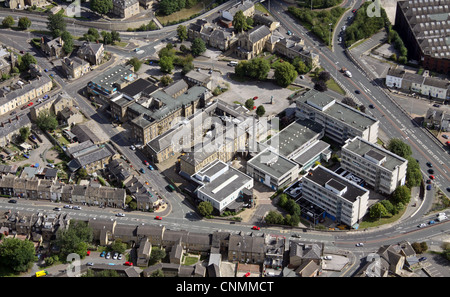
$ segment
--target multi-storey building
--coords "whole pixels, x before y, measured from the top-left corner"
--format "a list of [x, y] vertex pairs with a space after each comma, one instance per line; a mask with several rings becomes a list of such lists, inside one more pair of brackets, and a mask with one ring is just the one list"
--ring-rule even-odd
[[112, 13], [116, 15], [121, 18], [125, 18], [125, 19], [133, 16], [139, 14], [139, 1], [137, 0], [113, 0], [113, 8]]
[[86, 74], [91, 70], [89, 62], [86, 61], [77, 57], [73, 57], [75, 58], [66, 58], [62, 59], [62, 61], [61, 65], [63, 70], [66, 74], [66, 76], [70, 79], [76, 79]]
[[302, 183], [303, 187], [302, 191], [303, 195], [302, 199], [304, 199], [324, 210], [325, 215], [334, 220], [352, 227], [366, 214], [368, 208], [369, 190], [363, 188], [346, 179], [326, 168], [320, 165], [318, 165], [302, 178]]
[[322, 125], [325, 129], [325, 135], [334, 141], [340, 144], [344, 144], [347, 139], [358, 136], [372, 143], [377, 142], [379, 121], [374, 118], [336, 100], [328, 95], [315, 90], [310, 90], [298, 96], [295, 101], [297, 106], [296, 115], [298, 119], [309, 119]]
[[359, 137], [352, 138], [342, 147], [341, 154], [341, 164], [342, 168], [364, 179], [366, 183], [372, 187], [377, 191], [386, 194], [390, 194], [399, 186], [404, 185], [406, 180], [407, 160], [377, 145], [364, 140]]

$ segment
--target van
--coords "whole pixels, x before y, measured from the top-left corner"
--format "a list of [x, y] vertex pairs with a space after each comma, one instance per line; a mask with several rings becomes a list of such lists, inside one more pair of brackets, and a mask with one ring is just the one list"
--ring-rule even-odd
[[233, 67], [237, 65], [239, 63], [235, 61], [230, 61], [228, 64], [228, 66], [233, 66]]
[[48, 275], [48, 272], [45, 270], [41, 270], [43, 271], [39, 271], [35, 273], [36, 278], [37, 277], [40, 277]]

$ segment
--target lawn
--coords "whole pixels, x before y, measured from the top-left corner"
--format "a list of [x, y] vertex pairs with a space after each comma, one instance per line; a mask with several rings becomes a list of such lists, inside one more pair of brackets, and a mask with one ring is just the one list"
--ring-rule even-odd
[[326, 82], [328, 89], [332, 90], [342, 95], [346, 95], [346, 93], [336, 82], [336, 81], [332, 78]]
[[160, 23], [164, 26], [168, 23], [177, 22], [183, 20], [187, 20], [192, 16], [200, 13], [204, 8], [209, 6], [213, 1], [214, 0], [201, 0], [203, 1], [199, 1], [196, 5], [191, 8], [187, 9], [182, 9], [167, 16], [162, 16], [156, 15], [156, 17]]

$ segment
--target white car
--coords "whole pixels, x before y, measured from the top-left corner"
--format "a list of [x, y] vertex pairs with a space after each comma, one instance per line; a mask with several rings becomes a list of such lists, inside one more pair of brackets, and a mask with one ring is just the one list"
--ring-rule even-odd
[[428, 226], [424, 223], [420, 223], [422, 224], [418, 225], [419, 228], [422, 228]]
[[125, 214], [121, 213], [117, 213], [116, 216], [121, 217], [125, 217]]
[[113, 258], [115, 261], [118, 257], [118, 253], [114, 253]]
[[328, 256], [324, 256], [323, 259], [328, 260], [332, 260], [332, 256], [330, 255], [326, 255]]
[[79, 206], [74, 206], [73, 209], [76, 210], [81, 210], [81, 207]]
[[119, 254], [118, 256], [118, 260], [122, 260], [123, 256], [123, 254]]
[[136, 150], [136, 147], [133, 145], [132, 146], [131, 144], [130, 149], [134, 151]]
[[356, 245], [357, 247], [361, 247], [365, 245], [362, 243], [357, 243]]
[[65, 205], [64, 208], [68, 209], [72, 209], [72, 206], [70, 205]]
[[437, 216], [438, 217], [442, 216], [446, 216], [446, 213], [438, 213]]
[[442, 221], [446, 220], [447, 218], [447, 216], [439, 216], [437, 219], [437, 221], [441, 222]]

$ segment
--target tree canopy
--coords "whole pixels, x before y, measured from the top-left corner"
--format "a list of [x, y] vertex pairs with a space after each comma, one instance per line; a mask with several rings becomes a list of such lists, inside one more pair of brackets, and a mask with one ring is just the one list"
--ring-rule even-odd
[[55, 38], [61, 36], [61, 35], [66, 29], [67, 25], [64, 17], [62, 13], [57, 13], [55, 14], [51, 14], [48, 16], [48, 20], [47, 27], [54, 39]]
[[36, 123], [41, 130], [46, 131], [50, 131], [56, 129], [58, 126], [58, 122], [56, 116], [48, 111], [49, 110], [44, 110], [39, 113], [39, 114], [37, 118]]
[[113, 8], [113, 1], [111, 0], [90, 0], [90, 9], [100, 14], [104, 15], [110, 12]]
[[202, 201], [204, 202], [200, 202], [198, 206], [198, 210], [202, 216], [207, 216], [211, 215], [213, 211], [213, 207], [211, 203], [207, 201]]
[[412, 155], [412, 152], [411, 147], [398, 138], [391, 138], [388, 144], [388, 150], [397, 155], [401, 157], [406, 159]]
[[24, 272], [28, 270], [32, 266], [33, 262], [37, 260], [35, 254], [35, 248], [33, 242], [27, 240], [23, 240], [15, 238], [5, 238], [0, 245], [0, 266], [10, 269], [15, 272]]
[[28, 29], [31, 25], [31, 21], [26, 17], [21, 17], [18, 22], [18, 27], [23, 30], [24, 30]]
[[239, 10], [239, 11], [235, 13], [234, 18], [233, 16], [232, 24], [235, 30], [236, 30], [239, 32], [246, 31], [249, 27], [246, 16], [244, 15], [242, 10]]
[[191, 46], [191, 51], [193, 56], [198, 56], [205, 52], [206, 50], [206, 45], [202, 38], [195, 38], [192, 43]]
[[187, 40], [188, 36], [187, 34], [187, 30], [186, 26], [183, 25], [179, 25], [177, 28], [177, 33], [178, 37], [181, 42], [185, 40]]
[[93, 231], [91, 227], [86, 222], [82, 221], [75, 221], [70, 224], [68, 230], [59, 229], [57, 232], [57, 240], [54, 242], [60, 247], [60, 259], [66, 259], [70, 253], [74, 253], [78, 254], [82, 259], [86, 255], [88, 246], [93, 240]]
[[294, 66], [288, 62], [285, 61], [276, 66], [274, 76], [276, 81], [279, 86], [286, 87], [292, 83], [298, 75], [297, 71], [296, 71]]

